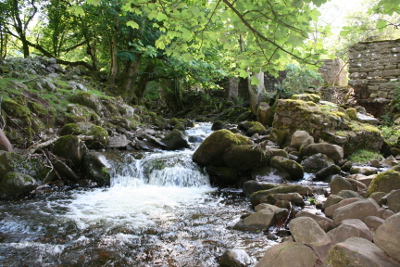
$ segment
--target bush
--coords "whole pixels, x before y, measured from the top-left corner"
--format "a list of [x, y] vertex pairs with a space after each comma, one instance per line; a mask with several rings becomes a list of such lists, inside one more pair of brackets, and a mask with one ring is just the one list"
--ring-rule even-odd
[[313, 71], [306, 67], [293, 64], [288, 64], [286, 68], [287, 72], [286, 78], [282, 81], [282, 88], [284, 92], [290, 96], [296, 93], [302, 93], [309, 88], [312, 87], [314, 88], [321, 85], [323, 82], [323, 80], [317, 72]]
[[362, 149], [355, 152], [349, 156], [350, 161], [357, 163], [364, 164], [374, 159], [381, 160], [383, 159], [383, 156], [381, 154], [371, 151]]

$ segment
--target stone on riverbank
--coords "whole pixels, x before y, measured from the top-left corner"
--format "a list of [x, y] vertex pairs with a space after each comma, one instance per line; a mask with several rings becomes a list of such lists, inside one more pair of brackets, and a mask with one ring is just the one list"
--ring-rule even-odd
[[244, 250], [240, 249], [230, 249], [224, 252], [224, 253], [219, 260], [219, 264], [223, 267], [245, 267], [251, 264], [251, 259], [249, 256]]
[[0, 199], [13, 199], [24, 195], [30, 192], [36, 188], [38, 184], [36, 180], [32, 177], [30, 175], [16, 172], [8, 172], [0, 181]]
[[400, 173], [394, 170], [390, 169], [390, 170], [377, 174], [373, 180], [371, 182], [368, 188], [368, 195], [370, 195], [375, 192], [383, 192], [388, 193], [392, 191], [393, 190], [400, 189]]
[[340, 225], [342, 221], [348, 219], [357, 219], [364, 220], [366, 217], [371, 216], [376, 216], [378, 211], [380, 207], [379, 206], [373, 199], [369, 198], [367, 199], [363, 199], [341, 207], [335, 210], [334, 214], [333, 215], [333, 220], [336, 225]]
[[366, 239], [370, 241], [372, 241], [373, 236], [372, 233], [366, 224], [362, 221], [358, 219], [349, 219], [342, 221], [342, 223], [336, 228], [328, 232], [328, 236], [329, 236], [331, 240], [333, 245], [343, 242], [350, 237], [361, 237]]
[[250, 200], [253, 206], [255, 206], [261, 203], [262, 203], [262, 198], [266, 198], [269, 195], [281, 193], [296, 193], [296, 192], [303, 196], [307, 196], [312, 194], [312, 189], [308, 187], [299, 185], [282, 185], [266, 190], [262, 190], [254, 193], [250, 195]]
[[375, 244], [390, 256], [398, 261], [400, 267], [400, 213], [396, 213], [396, 214], [388, 218], [382, 225], [378, 227], [375, 233], [373, 240]]

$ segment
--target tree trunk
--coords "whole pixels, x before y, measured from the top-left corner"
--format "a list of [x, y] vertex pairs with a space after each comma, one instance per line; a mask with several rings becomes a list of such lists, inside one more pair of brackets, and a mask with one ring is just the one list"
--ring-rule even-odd
[[134, 85], [137, 79], [140, 65], [141, 58], [140, 54], [136, 56], [136, 60], [134, 61], [131, 60], [126, 63], [124, 72], [123, 72], [122, 76], [123, 78], [121, 82], [121, 86], [124, 94], [126, 98], [130, 101], [137, 101], [137, 97], [135, 94], [134, 89]]
[[236, 101], [238, 99], [239, 95], [239, 78], [235, 77], [229, 79], [229, 99]]
[[107, 83], [112, 86], [115, 85], [116, 78], [117, 78], [118, 71], [118, 67], [117, 48], [117, 44], [116, 35], [117, 33], [118, 32], [114, 31], [111, 38], [110, 53], [111, 57], [110, 68], [110, 72], [109, 77]]
[[252, 85], [251, 83], [250, 74], [248, 77], [248, 88], [250, 96], [251, 108], [253, 115], [257, 115], [257, 110], [258, 106], [262, 99], [262, 97], [266, 95], [266, 92], [264, 84], [264, 75], [265, 74], [262, 72], [251, 74], [259, 80], [259, 84], [257, 85]]
[[136, 86], [135, 87], [135, 94], [139, 100], [140, 99], [144, 96], [144, 95], [147, 85], [151, 76], [155, 70], [155, 65], [150, 63], [149, 63], [144, 71], [140, 77], [138, 82]]
[[181, 111], [183, 109], [182, 98], [182, 91], [183, 87], [182, 82], [180, 79], [176, 78], [175, 79], [169, 80], [163, 80], [162, 85], [163, 83], [163, 93], [165, 101], [168, 107], [175, 112]]
[[0, 150], [4, 150], [10, 152], [14, 151], [13, 150], [12, 146], [8, 139], [2, 130], [0, 128]]

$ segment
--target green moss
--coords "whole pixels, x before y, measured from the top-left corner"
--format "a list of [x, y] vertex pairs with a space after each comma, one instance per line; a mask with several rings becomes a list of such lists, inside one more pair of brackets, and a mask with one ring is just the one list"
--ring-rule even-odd
[[369, 196], [373, 193], [378, 191], [379, 185], [382, 182], [389, 179], [392, 179], [393, 177], [398, 178], [399, 181], [400, 179], [400, 173], [396, 171], [391, 169], [384, 172], [382, 172], [376, 175], [374, 179], [371, 182], [368, 188], [367, 195]]
[[353, 108], [348, 108], [346, 111], [346, 112], [350, 119], [355, 120], [357, 120], [357, 110]]
[[2, 104], [2, 108], [7, 114], [7, 115], [18, 118], [24, 118], [28, 116], [28, 112], [27, 111], [23, 106], [19, 104], [15, 101], [11, 99], [5, 99]]
[[349, 160], [356, 163], [364, 164], [374, 159], [381, 160], [383, 160], [383, 156], [380, 154], [369, 150], [361, 149], [362, 150], [358, 150], [349, 156]]

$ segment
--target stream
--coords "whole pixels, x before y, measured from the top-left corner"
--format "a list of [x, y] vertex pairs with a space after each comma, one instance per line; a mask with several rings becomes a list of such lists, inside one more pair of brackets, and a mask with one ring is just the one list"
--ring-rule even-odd
[[[250, 211], [249, 202], [240, 190], [232, 189], [219, 190], [210, 186], [207, 174], [191, 161], [192, 154], [198, 144], [192, 144], [192, 149], [182, 151], [145, 153], [139, 160], [127, 152], [120, 152], [127, 159], [125, 163], [117, 168], [117, 175], [112, 179], [110, 187], [106, 188], [63, 190], [40, 194], [32, 197], [16, 201], [0, 201], [0, 266], [178, 266], [218, 266], [218, 259], [226, 249], [237, 248], [244, 249], [250, 256], [254, 265], [263, 255], [266, 249], [276, 243], [262, 233], [236, 231], [231, 228], [240, 218], [244, 211]], [[188, 135], [204, 138], [211, 133], [211, 124], [201, 124], [187, 131]]]

